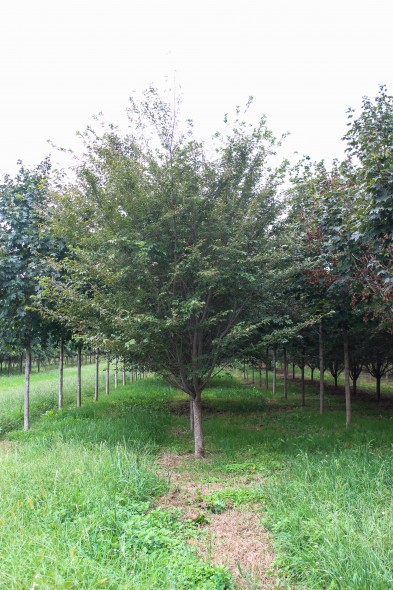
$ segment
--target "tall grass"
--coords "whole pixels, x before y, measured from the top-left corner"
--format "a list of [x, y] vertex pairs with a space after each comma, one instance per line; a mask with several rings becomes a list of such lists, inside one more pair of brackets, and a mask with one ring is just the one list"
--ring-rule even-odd
[[302, 582], [308, 588], [328, 589], [387, 590], [393, 587], [393, 574], [392, 570], [393, 546], [392, 540], [393, 516], [391, 497], [393, 479], [392, 462], [386, 449], [375, 449], [369, 444], [360, 444], [353, 448], [336, 448], [330, 452], [309, 453], [301, 451], [293, 462], [280, 474], [269, 479], [264, 489], [268, 506], [267, 522], [274, 534], [278, 554], [277, 565], [297, 582]]
[[[0, 376], [0, 428], [3, 433], [22, 427], [23, 423], [23, 406], [24, 376]], [[57, 407], [57, 387], [58, 373], [57, 369], [52, 369], [45, 372], [31, 374], [31, 417], [34, 419], [47, 411]], [[76, 396], [76, 382], [77, 368], [66, 368], [64, 372], [64, 406], [75, 404]], [[86, 397], [92, 397], [94, 389], [94, 366], [84, 366], [82, 370], [83, 380], [83, 389]], [[102, 390], [104, 382], [104, 373], [100, 372], [100, 386]]]
[[[226, 569], [202, 562], [186, 542], [199, 532], [191, 522], [183, 523], [176, 514], [155, 507], [156, 498], [167, 488], [167, 483], [157, 473], [154, 455], [166, 441], [170, 416], [166, 405], [172, 394], [170, 388], [159, 382], [143, 382], [120, 389], [96, 403], [86, 399], [82, 409], [46, 410], [41, 416], [37, 413], [30, 432], [17, 430], [8, 433], [8, 439], [0, 443], [0, 587], [9, 590], [57, 590], [68, 588], [77, 590], [105, 588], [112, 590], [148, 590], [175, 589], [228, 590], [233, 587]], [[49, 382], [41, 378], [39, 388], [33, 390], [36, 411], [52, 406]], [[13, 393], [7, 390], [7, 407], [16, 413], [16, 407], [9, 398]], [[74, 389], [73, 372], [69, 370], [69, 394]], [[52, 387], [56, 389], [56, 380], [52, 380]]]

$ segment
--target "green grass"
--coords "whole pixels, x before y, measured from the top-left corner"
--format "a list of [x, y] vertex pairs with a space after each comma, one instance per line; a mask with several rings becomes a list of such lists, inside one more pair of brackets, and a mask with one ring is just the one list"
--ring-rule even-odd
[[[23, 404], [24, 376], [0, 376], [0, 428], [3, 433], [23, 426]], [[31, 373], [31, 417], [34, 419], [47, 411], [56, 407], [58, 391], [57, 387], [58, 373], [57, 369], [53, 368], [47, 371], [39, 373]], [[66, 368], [64, 375], [64, 402], [66, 406], [76, 402], [76, 368]], [[94, 386], [94, 374], [93, 367], [83, 367], [83, 387], [91, 398]], [[101, 370], [100, 381], [104, 384], [104, 374]]]
[[[218, 590], [233, 587], [226, 570], [201, 561], [186, 542], [203, 528], [180, 520], [177, 514], [157, 508], [157, 499], [169, 483], [156, 473], [155, 458], [164, 449], [188, 455], [194, 446], [188, 428], [187, 399], [155, 378], [120, 387], [94, 404], [92, 400], [94, 367], [83, 367], [84, 396], [82, 409], [73, 408], [76, 385], [76, 369], [66, 369], [65, 410], [56, 411], [57, 377], [55, 370], [32, 376], [32, 429], [25, 434], [21, 429], [23, 380], [18, 377], [0, 379], [0, 424], [8, 440], [0, 444], [0, 588], [24, 590], [97, 589]], [[204, 427], [208, 459], [195, 462], [191, 453], [183, 468], [201, 482], [221, 481], [224, 488], [205, 497], [208, 513], [225, 511], [230, 503], [239, 506], [252, 502], [260, 510], [262, 522], [271, 530], [276, 554], [276, 574], [287, 587], [314, 590], [390, 590], [393, 586], [392, 436], [393, 411], [381, 408], [373, 401], [358, 400], [354, 405], [353, 425], [348, 432], [345, 428], [344, 400], [339, 396], [327, 396], [325, 415], [319, 416], [317, 395], [307, 388], [306, 408], [299, 407], [299, 385], [291, 382], [288, 401], [241, 383], [228, 374], [216, 379], [205, 395]], [[246, 486], [238, 477], [255, 483]]]
[[[155, 507], [156, 498], [167, 488], [167, 482], [156, 474], [155, 455], [167, 441], [170, 419], [168, 401], [172, 395], [170, 388], [159, 382], [141, 382], [118, 390], [107, 397], [103, 395], [98, 403], [91, 402], [93, 368], [84, 368], [86, 390], [89, 395], [80, 411], [70, 407], [54, 411], [50, 385], [56, 389], [56, 382], [50, 374], [35, 376], [32, 393], [35, 417], [31, 430], [26, 433], [17, 429], [8, 433], [8, 442], [0, 445], [1, 478], [0, 489], [0, 588], [24, 590], [32, 588], [49, 590], [74, 589], [148, 590], [200, 588], [204, 590], [228, 589], [232, 587], [227, 570], [202, 562], [185, 541], [200, 532], [192, 523], [183, 523], [176, 515]], [[10, 409], [16, 424], [19, 405], [19, 384], [10, 382], [10, 387], [0, 392], [0, 405], [5, 398], [2, 416]], [[67, 394], [65, 398], [68, 407], [73, 397], [74, 372], [71, 368], [67, 373]]]

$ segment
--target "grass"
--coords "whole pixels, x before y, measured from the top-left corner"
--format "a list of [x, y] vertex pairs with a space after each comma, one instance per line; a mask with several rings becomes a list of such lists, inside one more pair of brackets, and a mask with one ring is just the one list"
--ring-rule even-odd
[[[66, 368], [65, 410], [56, 410], [57, 375], [55, 370], [32, 376], [32, 429], [27, 433], [20, 431], [22, 380], [18, 377], [0, 379], [0, 422], [5, 440], [0, 443], [0, 587], [8, 589], [134, 589], [223, 590], [233, 587], [227, 570], [202, 561], [187, 543], [187, 539], [200, 535], [200, 526], [179, 519], [177, 513], [157, 508], [157, 499], [169, 484], [157, 471], [154, 458], [163, 450], [186, 454], [192, 452], [192, 441], [188, 429], [187, 400], [162, 382], [153, 378], [124, 386], [92, 403], [94, 367], [83, 367], [84, 405], [80, 410], [73, 408], [76, 386], [76, 369]], [[183, 468], [201, 482], [223, 481], [223, 488], [206, 496], [206, 507], [213, 514], [227, 509], [228, 503], [240, 506], [251, 502], [259, 508], [264, 525], [271, 530], [276, 554], [276, 573], [284, 586], [313, 590], [388, 590], [393, 587], [392, 434], [392, 411], [362, 399], [355, 402], [352, 428], [346, 432], [342, 397], [328, 395], [325, 415], [319, 416], [317, 395], [308, 387], [305, 408], [299, 406], [299, 385], [291, 382], [288, 401], [241, 383], [229, 374], [216, 379], [205, 395], [204, 428], [208, 453], [206, 461], [196, 461], [190, 456]], [[234, 483], [239, 474], [253, 481], [253, 485]]]
[[[24, 376], [19, 375], [10, 377], [4, 376], [0, 376], [0, 428], [3, 433], [19, 428], [23, 427], [23, 400]], [[54, 368], [40, 373], [32, 373], [31, 378], [31, 416], [33, 420], [41, 415], [46, 411], [50, 410], [56, 407], [57, 399], [57, 390], [58, 370]], [[77, 368], [67, 368], [64, 373], [64, 402], [66, 406], [76, 402], [76, 380]], [[88, 392], [92, 395], [94, 384], [94, 372], [91, 367], [85, 368], [83, 379], [84, 390]], [[104, 384], [104, 373], [101, 372], [100, 377], [101, 383]]]

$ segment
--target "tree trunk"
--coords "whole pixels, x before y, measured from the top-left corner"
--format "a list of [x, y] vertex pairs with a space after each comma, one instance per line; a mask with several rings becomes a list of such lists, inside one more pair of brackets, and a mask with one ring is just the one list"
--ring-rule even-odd
[[106, 382], [105, 391], [106, 395], [109, 395], [110, 387], [110, 359], [108, 355], [107, 357], [107, 361], [106, 366], [105, 377], [106, 375], [105, 384]]
[[338, 375], [336, 372], [334, 375], [335, 391], [337, 391], [338, 387]]
[[304, 408], [305, 404], [305, 351], [303, 347], [302, 351], [301, 370], [301, 393], [302, 405]]
[[38, 357], [37, 360], [37, 372], [40, 373], [40, 357]]
[[344, 356], [344, 369], [345, 391], [346, 419], [346, 428], [349, 428], [351, 421], [351, 404], [350, 381], [349, 354], [349, 343], [348, 334], [345, 329], [343, 334]]
[[126, 384], [126, 371], [125, 367], [124, 360], [123, 358], [122, 373], [122, 383], [124, 387]]
[[322, 319], [319, 325], [319, 350], [320, 372], [320, 414], [323, 414], [324, 408], [324, 355], [323, 340], [323, 336]]
[[246, 362], [244, 359], [243, 364], [243, 379], [245, 382], [246, 378]]
[[352, 380], [353, 382], [353, 394], [356, 398], [357, 392], [357, 379], [359, 378], [354, 376]]
[[313, 367], [311, 370], [311, 383], [315, 382], [314, 381], [314, 373], [315, 369]]
[[272, 392], [274, 396], [276, 393], [276, 379], [277, 375], [276, 358], [276, 348], [274, 348], [273, 351], [273, 377]]
[[98, 349], [95, 354], [95, 388], [94, 401], [98, 401], [99, 389], [99, 354]]
[[381, 398], [381, 376], [377, 376], [376, 379], [376, 386], [377, 400], [379, 401]]
[[252, 384], [255, 384], [255, 366], [253, 361], [252, 366]]
[[198, 392], [193, 400], [193, 409], [194, 431], [195, 456], [199, 457], [203, 457], [204, 453], [204, 442], [202, 428], [202, 411], [201, 394]]
[[295, 363], [292, 363], [292, 377], [294, 381], [295, 378]]
[[115, 356], [114, 371], [114, 384], [116, 390], [118, 387], [118, 360], [117, 356]]
[[269, 388], [269, 367], [268, 348], [266, 351], [266, 355], [265, 374], [265, 387], [267, 391]]
[[25, 372], [24, 395], [24, 431], [28, 430], [30, 425], [30, 411], [29, 413], [30, 405], [30, 385], [31, 363], [31, 346], [30, 339], [29, 336], [26, 340], [25, 361]]
[[259, 363], [259, 388], [262, 388], [262, 370], [261, 363]]
[[78, 344], [77, 351], [77, 407], [80, 408], [82, 404], [81, 403], [82, 396], [81, 395], [81, 377], [82, 355], [82, 344]]
[[19, 374], [22, 375], [23, 373], [23, 355], [24, 354], [20, 355], [19, 360]]
[[287, 357], [286, 348], [283, 349], [284, 361], [284, 398], [287, 399], [288, 399], [288, 368]]
[[62, 336], [60, 340], [59, 355], [59, 377], [58, 400], [58, 408], [61, 409], [63, 408], [63, 396], [64, 374], [64, 340]]

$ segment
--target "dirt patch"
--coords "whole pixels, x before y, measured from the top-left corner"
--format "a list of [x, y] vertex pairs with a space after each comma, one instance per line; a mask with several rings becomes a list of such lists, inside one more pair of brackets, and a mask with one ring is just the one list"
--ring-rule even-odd
[[258, 587], [264, 590], [276, 588], [275, 582], [269, 572], [274, 556], [268, 534], [260, 525], [260, 515], [250, 508], [232, 508], [220, 514], [214, 515], [205, 529], [207, 539], [203, 542], [199, 541], [193, 541], [202, 556], [216, 564], [227, 566], [234, 578], [238, 588], [251, 588], [254, 581], [258, 583]]
[[168, 452], [163, 452], [160, 456], [157, 462], [161, 470], [173, 470], [179, 467], [183, 463], [186, 456], [189, 457], [189, 455], [172, 453]]
[[251, 479], [248, 475], [231, 476], [230, 482], [202, 482], [196, 481], [194, 474], [184, 468], [196, 458], [188, 454], [164, 453], [158, 461], [161, 476], [168, 478], [169, 492], [160, 498], [158, 505], [167, 510], [176, 509], [181, 514], [181, 518], [190, 519], [203, 527], [203, 539], [191, 539], [189, 544], [193, 545], [202, 558], [218, 565], [225, 565], [232, 574], [238, 590], [256, 587], [262, 590], [278, 588], [269, 571], [274, 557], [268, 533], [260, 524], [261, 514], [249, 504], [238, 508], [226, 502], [226, 509], [218, 514], [210, 512], [204, 498], [219, 491], [240, 486], [254, 486], [260, 479], [257, 475]]

